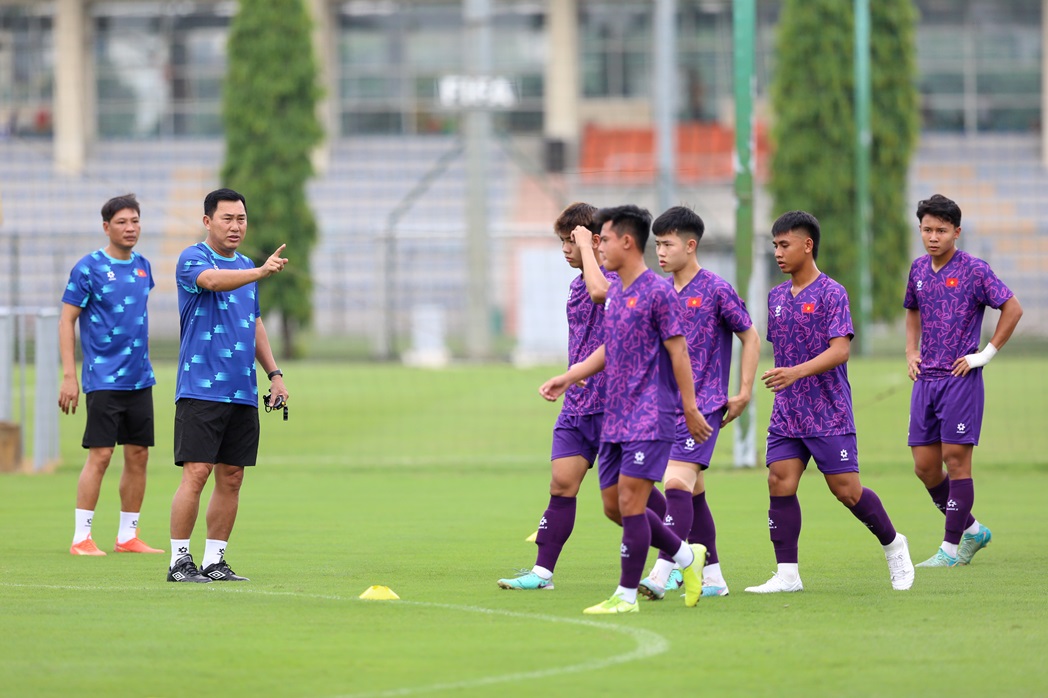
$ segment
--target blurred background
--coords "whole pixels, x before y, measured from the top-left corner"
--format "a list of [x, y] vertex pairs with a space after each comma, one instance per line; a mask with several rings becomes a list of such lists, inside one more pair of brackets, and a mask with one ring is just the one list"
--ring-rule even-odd
[[[689, 204], [707, 221], [699, 261], [738, 286], [763, 334], [766, 290], [781, 278], [770, 259], [769, 222], [786, 208], [808, 208], [824, 221], [824, 237], [872, 250], [873, 294], [849, 282], [853, 309], [874, 303], [864, 353], [902, 358], [902, 293], [910, 259], [922, 253], [914, 213], [917, 200], [938, 192], [959, 201], [964, 217], [960, 246], [987, 260], [1020, 299], [1026, 312], [1007, 354], [1024, 355], [1032, 375], [1007, 388], [1043, 404], [1043, 356], [1048, 344], [1048, 149], [1043, 132], [1047, 0], [897, 0], [872, 4], [872, 185], [877, 188], [880, 161], [902, 168], [898, 196], [872, 200], [873, 244], [864, 246], [863, 224], [822, 209], [816, 193], [838, 187], [835, 171], [819, 182], [784, 155], [791, 144], [829, 163], [839, 158], [849, 180], [857, 150], [829, 134], [835, 108], [851, 126], [853, 12], [864, 0], [302, 0], [319, 93], [314, 112], [323, 133], [310, 155], [313, 172], [303, 192], [315, 222], [315, 241], [301, 245], [290, 231], [285, 255], [309, 277], [310, 319], [299, 324], [294, 344], [280, 342], [282, 314], [265, 314], [278, 353], [299, 358], [440, 365], [459, 360], [561, 365], [566, 355], [565, 288], [575, 273], [565, 264], [550, 224], [567, 203], [581, 199], [599, 206], [633, 202], [658, 212], [675, 203]], [[150, 302], [152, 358], [162, 362], [177, 355], [178, 315], [173, 266], [182, 249], [203, 238], [202, 201], [240, 154], [227, 152], [227, 114], [246, 91], [228, 92], [232, 34], [242, 3], [225, 0], [0, 0], [0, 308], [21, 308], [18, 351], [0, 346], [0, 392], [12, 392], [12, 365], [31, 355], [37, 310], [57, 307], [73, 262], [105, 242], [98, 210], [107, 198], [134, 191], [142, 205], [143, 236], [136, 249], [152, 261], [156, 285]], [[255, 220], [242, 251], [260, 262], [272, 251], [249, 243], [285, 239]], [[898, 239], [881, 238], [878, 220], [906, 221]], [[790, 179], [806, 178], [816, 196], [788, 197]], [[806, 69], [795, 54], [823, 52], [843, 60], [821, 58]], [[1029, 433], [1037, 418], [1026, 409], [1016, 428]], [[895, 107], [903, 115], [897, 129], [885, 120]], [[279, 68], [253, 79], [279, 83]], [[988, 311], [983, 333], [993, 330], [997, 315]], [[848, 209], [854, 182], [841, 182]], [[280, 123], [280, 108], [257, 117]], [[800, 96], [786, 112], [782, 95]], [[837, 245], [827, 264], [848, 252]]]

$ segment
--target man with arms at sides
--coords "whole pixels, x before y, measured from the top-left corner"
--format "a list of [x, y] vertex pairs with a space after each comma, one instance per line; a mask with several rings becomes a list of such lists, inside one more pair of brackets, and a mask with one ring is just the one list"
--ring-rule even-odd
[[768, 522], [777, 562], [777, 572], [764, 584], [747, 588], [746, 592], [761, 593], [794, 592], [803, 590], [798, 568], [798, 545], [801, 526], [801, 509], [796, 493], [809, 459], [814, 459], [832, 493], [872, 532], [883, 546], [893, 590], [908, 590], [915, 577], [906, 537], [897, 533], [877, 494], [861, 485], [857, 455], [857, 440], [846, 363], [850, 354], [850, 342], [854, 334], [846, 289], [816, 268], [820, 236], [819, 222], [809, 213], [791, 210], [778, 218], [771, 229], [777, 265], [791, 279], [769, 291], [767, 339], [772, 343], [775, 367], [762, 375], [762, 382], [775, 394], [767, 441], [768, 480], [770, 499]]
[[[700, 216], [684, 205], [667, 209], [652, 225], [660, 267], [672, 275], [672, 282], [680, 304], [683, 330], [687, 345], [698, 408], [713, 431], [709, 439], [699, 445], [689, 433], [681, 410], [677, 417], [676, 438], [671, 450], [664, 480], [667, 503], [666, 525], [679, 535], [686, 536], [689, 542], [702, 544], [709, 552], [703, 573], [703, 596], [724, 596], [730, 593], [717, 556], [715, 524], [707, 502], [703, 471], [709, 467], [720, 428], [737, 418], [750, 402], [759, 357], [760, 339], [743, 302], [729, 283], [699, 264], [696, 253], [705, 226]], [[663, 598], [666, 591], [677, 587], [670, 577], [674, 562], [662, 553], [648, 577], [641, 581], [640, 593], [654, 601]], [[729, 399], [728, 392], [733, 334], [739, 337], [742, 345], [740, 392]]]
[[[955, 202], [938, 194], [918, 203], [917, 213], [922, 241], [928, 253], [912, 263], [905, 296], [906, 320], [906, 354], [909, 376], [913, 382], [908, 437], [917, 474], [938, 509], [945, 514], [945, 535], [938, 552], [918, 567], [948, 567], [970, 563], [974, 555], [991, 541], [991, 531], [973, 518], [974, 489], [971, 471], [973, 451], [979, 440], [984, 403], [983, 368], [1010, 338], [1022, 315], [1021, 303], [985, 262], [955, 247], [961, 231], [961, 211]], [[992, 337], [985, 350], [978, 349], [985, 306], [1001, 309], [1001, 314]]]
[[[247, 232], [246, 201], [242, 195], [230, 189], [218, 189], [205, 197], [203, 222], [208, 238], [182, 251], [176, 270], [180, 315], [180, 347], [176, 394], [174, 461], [182, 468], [182, 478], [173, 500], [171, 514], [172, 555], [167, 581], [177, 582], [248, 581], [234, 573], [225, 560], [225, 549], [235, 522], [245, 467], [255, 466], [259, 441], [258, 394], [255, 371], [255, 359], [269, 377], [273, 402], [288, 400], [288, 394], [261, 319], [256, 282], [281, 271], [289, 260], [282, 257], [283, 244], [259, 267], [237, 251]], [[190, 538], [198, 515], [201, 491], [213, 471], [215, 483], [206, 514], [207, 536], [201, 568], [197, 568], [190, 553]]]
[[[500, 588], [521, 590], [552, 589], [554, 568], [575, 523], [577, 496], [583, 479], [595, 460], [599, 446], [604, 407], [604, 375], [600, 372], [583, 386], [570, 386], [565, 394], [563, 406], [554, 428], [551, 461], [550, 501], [539, 522], [536, 540], [538, 551], [534, 568], [516, 577], [497, 580]], [[573, 203], [564, 210], [554, 223], [554, 230], [561, 241], [563, 254], [569, 266], [582, 272], [571, 282], [567, 304], [569, 367], [588, 357], [603, 341], [604, 304], [610, 280], [618, 277], [602, 267], [596, 257], [599, 240], [599, 227], [596, 222], [597, 207], [584, 203]]]
[[598, 471], [605, 514], [623, 526], [620, 585], [610, 599], [584, 610], [585, 614], [610, 614], [638, 612], [637, 593], [649, 547], [653, 546], [669, 554], [682, 568], [686, 606], [695, 606], [701, 594], [701, 570], [707, 553], [703, 545], [688, 545], [666, 527], [660, 516], [646, 507], [654, 482], [663, 478], [675, 431], [677, 407], [683, 402], [688, 429], [699, 443], [707, 439], [712, 431], [696, 405], [687, 348], [680, 323], [678, 302], [668, 284], [645, 266], [643, 251], [650, 232], [651, 214], [635, 205], [600, 210], [601, 231], [600, 248], [607, 269], [620, 275], [609, 287], [605, 308], [605, 341], [588, 358], [540, 386], [540, 395], [552, 402], [574, 384], [604, 370], [606, 374], [605, 414], [598, 457]]
[[164, 553], [145, 544], [136, 534], [146, 486], [148, 451], [154, 444], [152, 386], [156, 383], [149, 357], [147, 300], [154, 283], [149, 261], [133, 250], [141, 235], [140, 206], [133, 193], [109, 199], [101, 209], [103, 230], [108, 238], [108, 245], [81, 258], [71, 272], [62, 300], [59, 336], [63, 376], [58, 407], [66, 414], [75, 413], [80, 398], [75, 361], [75, 337], [78, 318], [83, 359], [82, 380], [88, 412], [82, 445], [89, 453], [78, 481], [73, 542], [69, 552], [74, 555], [104, 556], [91, 537], [94, 510], [100, 495], [101, 484], [117, 444], [123, 444], [124, 464], [119, 487], [121, 510], [115, 552]]

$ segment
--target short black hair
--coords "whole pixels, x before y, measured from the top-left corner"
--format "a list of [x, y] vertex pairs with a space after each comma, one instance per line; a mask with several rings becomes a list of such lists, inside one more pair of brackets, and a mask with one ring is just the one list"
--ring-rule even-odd
[[246, 200], [243, 195], [231, 189], [223, 188], [211, 192], [205, 197], [204, 204], [204, 215], [211, 218], [214, 214], [220, 201], [238, 201], [243, 203], [246, 211]]
[[925, 215], [930, 215], [949, 222], [956, 227], [960, 227], [961, 223], [961, 211], [958, 205], [952, 200], [940, 194], [935, 194], [928, 199], [919, 201], [916, 213], [918, 221], [922, 221]]
[[795, 231], [804, 231], [813, 242], [813, 259], [817, 260], [820, 238], [820, 226], [818, 220], [811, 214], [804, 211], [797, 210], [784, 213], [772, 224], [772, 238]]
[[116, 213], [124, 209], [131, 209], [140, 215], [140, 206], [134, 193], [129, 193], [109, 199], [102, 207], [101, 210], [102, 221], [109, 222]]
[[650, 231], [652, 218], [650, 212], [636, 205], [629, 204], [615, 207], [601, 208], [597, 216], [600, 226], [609, 221], [618, 236], [629, 235], [633, 238], [639, 249], [643, 254]]
[[554, 230], [560, 236], [570, 235], [576, 226], [584, 226], [594, 234], [599, 234], [600, 226], [597, 222], [598, 209], [594, 206], [584, 202], [575, 202], [566, 207], [554, 222]]
[[697, 243], [701, 240], [705, 227], [704, 222], [700, 216], [687, 206], [675, 206], [668, 209], [652, 222], [652, 232], [656, 237], [675, 233], [679, 236], [694, 238]]

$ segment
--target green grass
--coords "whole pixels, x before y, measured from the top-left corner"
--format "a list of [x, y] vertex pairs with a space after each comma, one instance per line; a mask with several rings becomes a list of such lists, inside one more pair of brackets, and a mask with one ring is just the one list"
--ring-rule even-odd
[[[644, 604], [638, 616], [596, 620], [579, 612], [609, 595], [617, 582], [619, 529], [602, 518], [594, 476], [583, 485], [576, 528], [558, 567], [556, 591], [528, 593], [500, 591], [493, 580], [534, 563], [534, 546], [524, 542], [547, 501], [549, 430], [559, 407], [543, 403], [535, 389], [550, 369], [519, 371], [505, 366], [461, 367], [432, 373], [385, 365], [292, 364], [284, 367], [292, 397], [289, 423], [264, 412], [260, 465], [247, 476], [228, 559], [253, 581], [239, 586], [165, 584], [166, 556], [69, 557], [68, 552], [84, 415], [63, 418], [62, 466], [54, 474], [2, 476], [0, 583], [0, 694], [18, 696], [176, 696], [188, 690], [238, 696], [452, 695], [456, 696], [613, 695], [712, 691], [724, 695], [1044, 695], [1048, 680], [1042, 652], [1047, 645], [1043, 493], [1048, 490], [1048, 433], [1040, 426], [1048, 403], [1032, 378], [1043, 374], [1045, 361], [1001, 357], [988, 370], [983, 443], [976, 451], [977, 515], [994, 530], [994, 543], [969, 568], [920, 571], [913, 591], [892, 593], [881, 551], [869, 533], [834, 500], [813, 468], [801, 485], [803, 594], [767, 597], [746, 596], [742, 587], [765, 581], [775, 567], [766, 527], [765, 471], [729, 469], [730, 429], [724, 433], [708, 483], [723, 565], [733, 594], [686, 610], [678, 600]], [[918, 561], [935, 552], [944, 522], [914, 477], [905, 438], [909, 390], [902, 361], [873, 360], [851, 362], [864, 484], [877, 490]], [[142, 523], [143, 538], [166, 549], [168, 510], [180, 471], [171, 464], [171, 366], [161, 364], [156, 395], [158, 430]], [[118, 522], [117, 463], [105, 481], [95, 521], [95, 540], [109, 548]], [[365, 602], [355, 598], [371, 584], [389, 585], [403, 598], [398, 602]], [[205, 536], [201, 520], [192, 543], [199, 559]], [[761, 421], [766, 423], [769, 401], [760, 395]]]

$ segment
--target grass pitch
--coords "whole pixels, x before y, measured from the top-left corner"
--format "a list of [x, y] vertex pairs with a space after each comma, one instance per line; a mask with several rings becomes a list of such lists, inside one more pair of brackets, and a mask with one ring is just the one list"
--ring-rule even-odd
[[[1048, 488], [1048, 435], [1041, 426], [1047, 401], [1028, 379], [1043, 372], [1044, 363], [1000, 357], [987, 371], [987, 410], [982, 445], [976, 450], [977, 516], [993, 529], [994, 541], [968, 568], [920, 570], [911, 592], [892, 592], [881, 550], [869, 533], [834, 499], [813, 467], [802, 482], [801, 568], [806, 590], [796, 595], [750, 596], [742, 590], [769, 577], [775, 565], [766, 527], [765, 471], [730, 469], [730, 428], [724, 434], [707, 481], [722, 564], [733, 594], [686, 609], [679, 599], [644, 604], [637, 616], [603, 619], [580, 615], [583, 608], [607, 597], [617, 584], [619, 529], [602, 518], [595, 476], [583, 484], [576, 527], [558, 566], [554, 591], [512, 592], [497, 589], [494, 581], [534, 562], [534, 546], [525, 542], [547, 501], [549, 435], [558, 407], [541, 401], [535, 389], [553, 370], [474, 366], [431, 372], [388, 366], [298, 364], [284, 367], [292, 397], [289, 423], [263, 412], [260, 466], [247, 474], [228, 560], [252, 582], [239, 585], [177, 585], [164, 582], [168, 555], [74, 558], [68, 555], [83, 415], [63, 419], [63, 467], [51, 475], [1, 477], [0, 525], [5, 533], [0, 566], [0, 694], [15, 696], [172, 696], [195, 692], [240, 696], [615, 695], [711, 691], [723, 695], [1044, 695], [1048, 689], [1046, 609], [1043, 494]], [[879, 493], [899, 530], [908, 535], [915, 563], [931, 555], [940, 541], [943, 521], [914, 477], [905, 438], [909, 386], [902, 361], [851, 361], [863, 481]], [[158, 428], [140, 534], [154, 546], [168, 548], [167, 518], [179, 471], [171, 465], [172, 367], [160, 365], [155, 392]], [[93, 530], [101, 548], [111, 547], [118, 521], [118, 461], [103, 486]], [[394, 588], [402, 601], [367, 602], [356, 597], [373, 583]], [[202, 519], [194, 533], [193, 550], [200, 558], [204, 535]], [[768, 398], [759, 395], [760, 424], [767, 423]]]

